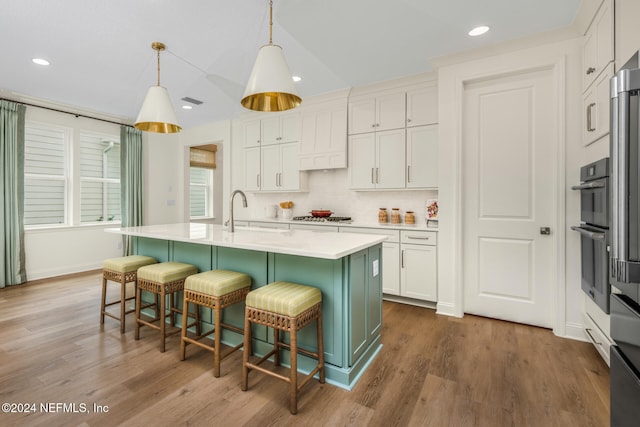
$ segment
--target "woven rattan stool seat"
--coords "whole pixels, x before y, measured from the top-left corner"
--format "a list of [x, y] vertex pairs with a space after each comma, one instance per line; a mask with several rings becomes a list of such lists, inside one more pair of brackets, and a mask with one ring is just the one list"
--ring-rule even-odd
[[[248, 388], [248, 375], [250, 370], [256, 370], [289, 383], [290, 411], [293, 415], [297, 413], [297, 403], [299, 390], [317, 373], [319, 374], [319, 383], [325, 383], [324, 353], [322, 323], [322, 295], [319, 289], [312, 287], [289, 282], [279, 282], [272, 283], [250, 292], [246, 297], [245, 318], [245, 332], [242, 382], [241, 389], [245, 392]], [[254, 363], [250, 362], [251, 350], [251, 323], [264, 325], [274, 329], [274, 345], [272, 350]], [[317, 353], [298, 347], [297, 332], [316, 319]], [[272, 356], [276, 367], [280, 364], [280, 356], [279, 352], [281, 348], [290, 349], [290, 369], [288, 377], [279, 374], [260, 365]], [[317, 359], [318, 363], [313, 370], [298, 383], [297, 360], [298, 352]], [[289, 332], [291, 343], [287, 344], [280, 339], [280, 331]]]
[[[135, 311], [135, 308], [129, 309], [126, 308], [126, 303], [131, 300], [135, 299], [136, 292], [135, 288], [132, 297], [126, 297], [126, 284], [133, 282], [135, 287], [137, 287], [137, 272], [138, 268], [148, 265], [157, 263], [156, 259], [151, 257], [137, 255], [106, 259], [103, 263], [103, 275], [100, 324], [104, 324], [105, 315], [120, 321], [120, 330], [121, 334], [125, 332], [125, 321], [126, 315]], [[115, 301], [106, 302], [108, 281], [116, 282], [120, 284], [120, 299]], [[106, 310], [105, 308], [116, 304], [120, 304], [120, 313], [117, 315]]]
[[[214, 377], [220, 377], [220, 361], [243, 346], [243, 342], [233, 347], [226, 354], [222, 355], [221, 350], [221, 343], [223, 328], [242, 334], [244, 329], [222, 322], [222, 312], [225, 307], [243, 302], [251, 287], [251, 277], [246, 274], [227, 270], [213, 270], [190, 276], [186, 279], [184, 289], [184, 306], [190, 302], [199, 306], [211, 308], [214, 312], [214, 329], [203, 334], [198, 334], [194, 337], [190, 337], [185, 326], [186, 319], [183, 319], [183, 323], [181, 339], [181, 360], [185, 360], [186, 354], [186, 348], [187, 344], [193, 344], [212, 352], [214, 356]], [[215, 333], [213, 347], [207, 344], [201, 339]]]
[[[140, 339], [140, 326], [147, 326], [160, 331], [160, 337], [161, 343], [160, 348], [161, 352], [165, 352], [165, 341], [167, 336], [180, 332], [180, 329], [166, 331], [166, 317], [167, 313], [166, 302], [166, 296], [169, 296], [169, 306], [168, 311], [171, 327], [176, 326], [176, 314], [182, 314], [184, 319], [192, 315], [195, 321], [186, 327], [195, 326], [198, 334], [200, 333], [200, 319], [197, 307], [193, 314], [188, 312], [188, 306], [183, 306], [182, 310], [176, 307], [175, 297], [178, 292], [183, 290], [185, 279], [190, 276], [197, 273], [197, 267], [189, 264], [177, 262], [164, 262], [142, 267], [138, 270], [138, 283], [136, 299], [136, 319], [135, 340]], [[157, 296], [155, 304], [149, 304], [155, 308], [155, 317], [149, 321], [142, 318], [141, 307], [141, 291], [151, 292]]]

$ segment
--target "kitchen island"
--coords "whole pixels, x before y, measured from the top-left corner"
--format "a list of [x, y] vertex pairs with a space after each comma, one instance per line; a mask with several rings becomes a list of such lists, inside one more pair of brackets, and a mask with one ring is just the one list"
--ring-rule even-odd
[[[107, 232], [133, 236], [135, 253], [154, 257], [160, 262], [170, 261], [185, 262], [196, 266], [201, 271], [216, 269], [227, 269], [245, 273], [251, 276], [253, 290], [274, 281], [288, 281], [316, 287], [321, 290], [323, 299], [323, 324], [326, 376], [328, 382], [346, 389], [351, 389], [381, 348], [380, 332], [382, 321], [382, 244], [386, 236], [344, 233], [337, 234], [300, 230], [275, 230], [256, 228], [237, 227], [233, 234], [221, 225], [193, 223], [173, 224], [107, 229]], [[258, 325], [253, 330], [253, 350], [256, 355], [266, 354], [271, 348], [272, 333], [266, 327]], [[237, 305], [224, 309], [224, 322], [243, 327], [244, 307]], [[311, 325], [299, 332], [298, 341], [304, 347], [316, 349], [315, 327]], [[225, 329], [222, 339], [225, 344], [232, 345], [240, 343], [243, 337]], [[313, 361], [299, 355], [298, 369], [308, 372], [313, 368]], [[212, 313], [208, 309], [203, 314], [204, 328], [212, 328]], [[283, 354], [283, 362], [288, 365], [288, 354]]]

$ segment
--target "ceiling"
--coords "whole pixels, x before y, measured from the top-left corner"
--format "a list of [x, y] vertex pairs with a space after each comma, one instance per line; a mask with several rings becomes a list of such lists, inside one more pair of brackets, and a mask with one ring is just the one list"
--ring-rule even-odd
[[[187, 128], [208, 122], [232, 118], [243, 110], [239, 103], [259, 47], [268, 42], [268, 0], [55, 0], [0, 0], [0, 38], [3, 42], [0, 65], [0, 95], [14, 99], [36, 98], [91, 112], [106, 114], [130, 123], [135, 119], [148, 87], [156, 84], [156, 53], [150, 48], [153, 41], [165, 42], [168, 50], [161, 54], [161, 82], [169, 91], [182, 127]], [[273, 42], [282, 46], [291, 71], [303, 79], [297, 84], [302, 97], [373, 83], [432, 70], [430, 59], [567, 26], [573, 22], [581, 0], [274, 0]], [[482, 36], [471, 38], [466, 32], [480, 24], [490, 25], [492, 31]], [[191, 97], [204, 102], [190, 110], [182, 110], [182, 97]], [[37, 66], [30, 61], [36, 56], [52, 62], [48, 67]]]

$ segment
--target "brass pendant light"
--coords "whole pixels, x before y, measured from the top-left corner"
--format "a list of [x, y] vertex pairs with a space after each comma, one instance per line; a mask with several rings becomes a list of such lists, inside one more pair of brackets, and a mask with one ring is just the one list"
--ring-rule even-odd
[[167, 48], [162, 42], [152, 42], [152, 48], [157, 51], [157, 72], [158, 76], [157, 85], [149, 88], [135, 123], [134, 127], [143, 131], [159, 133], [175, 133], [181, 131], [170, 97], [166, 88], [160, 86], [160, 52]]
[[261, 47], [251, 73], [241, 104], [247, 109], [265, 112], [274, 112], [288, 110], [299, 106], [302, 101], [298, 95], [289, 69], [280, 46], [273, 44], [272, 39], [273, 15], [272, 11], [273, 1], [270, 0], [269, 44]]

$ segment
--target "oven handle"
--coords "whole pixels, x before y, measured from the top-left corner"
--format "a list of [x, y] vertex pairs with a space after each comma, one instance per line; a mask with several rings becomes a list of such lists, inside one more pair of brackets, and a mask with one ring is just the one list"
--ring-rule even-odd
[[600, 232], [588, 230], [583, 228], [579, 226], [571, 226], [570, 228], [575, 231], [579, 232], [582, 235], [591, 239], [596, 240], [604, 240], [605, 238], [605, 234], [604, 232]]
[[586, 189], [603, 188], [606, 186], [605, 182], [601, 181], [593, 181], [591, 182], [574, 186], [571, 187], [572, 190], [582, 190]]

